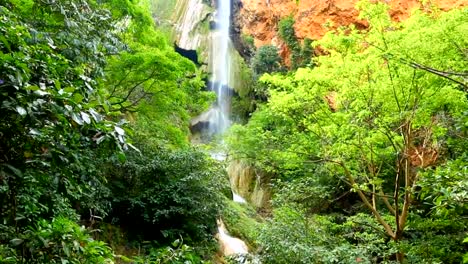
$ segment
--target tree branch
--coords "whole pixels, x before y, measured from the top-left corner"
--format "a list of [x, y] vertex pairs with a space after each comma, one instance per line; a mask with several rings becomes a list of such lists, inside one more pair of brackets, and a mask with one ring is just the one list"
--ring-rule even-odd
[[[376, 219], [384, 228], [386, 232], [391, 238], [395, 239], [395, 234], [390, 226], [382, 217], [378, 211], [374, 208], [365, 195], [359, 188], [355, 188], [359, 196], [364, 203], [372, 212]], [[343, 169], [348, 180], [352, 185], [354, 187], [358, 186], [357, 185], [351, 173], [348, 169], [342, 162], [331, 160], [323, 160], [325, 161], [333, 163], [338, 165]]]

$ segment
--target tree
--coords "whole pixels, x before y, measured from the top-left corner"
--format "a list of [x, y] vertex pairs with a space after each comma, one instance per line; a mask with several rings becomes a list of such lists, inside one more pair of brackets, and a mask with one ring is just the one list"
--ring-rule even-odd
[[[465, 77], [466, 53], [459, 48], [467, 45], [467, 40], [461, 37], [465, 28], [466, 12], [458, 10], [430, 15], [419, 12], [402, 24], [392, 23], [384, 4], [372, 4], [360, 2], [361, 13], [370, 23], [369, 32], [361, 33], [354, 29], [327, 34], [324, 39], [315, 44], [326, 50], [329, 54], [316, 59], [317, 68], [313, 70], [300, 69], [292, 76], [266, 75], [259, 80], [269, 85], [271, 95], [267, 104], [254, 115], [246, 128], [236, 127], [230, 142], [236, 156], [252, 159], [261, 167], [289, 178], [299, 173], [312, 176], [314, 172], [329, 170], [349, 185], [380, 224], [389, 238], [397, 242], [403, 241], [409, 216], [418, 200], [422, 172], [436, 166], [443, 166], [448, 153], [454, 150], [456, 138], [466, 139], [466, 134], [453, 126], [453, 121], [461, 119], [468, 108]], [[397, 255], [398, 261], [403, 261], [404, 254], [401, 250]], [[239, 142], [239, 138], [247, 138], [245, 143]]]
[[[126, 147], [124, 130], [115, 123], [105, 119], [101, 111], [102, 103], [97, 95], [97, 79], [102, 77], [106, 55], [116, 52], [122, 47], [114, 32], [114, 28], [108, 12], [85, 1], [71, 2], [36, 2], [30, 5], [18, 6], [13, 1], [1, 6], [0, 77], [0, 97], [2, 113], [0, 129], [0, 177], [2, 185], [0, 193], [2, 223], [20, 226], [40, 216], [49, 216], [67, 208], [79, 200], [85, 200], [98, 192], [95, 188], [102, 187], [102, 179], [98, 175], [88, 174], [93, 168], [84, 166], [94, 153], [112, 151], [120, 147]], [[34, 18], [30, 16], [31, 12], [38, 12]], [[22, 12], [11, 12], [22, 7]], [[77, 188], [85, 192], [74, 192]]]
[[114, 117], [130, 116], [134, 130], [134, 139], [144, 138], [147, 144], [160, 145], [170, 145], [174, 147], [188, 147], [189, 130], [188, 130], [190, 118], [202, 112], [208, 108], [215, 95], [211, 92], [203, 91], [205, 84], [203, 80], [204, 75], [192, 62], [176, 53], [162, 32], [155, 27], [147, 5], [143, 3], [134, 3], [116, 0], [106, 3], [114, 11], [114, 19], [118, 20], [123, 25], [120, 29], [119, 36], [124, 39], [127, 47], [125, 51], [109, 57], [105, 80], [102, 83], [102, 95], [107, 101], [107, 109]]
[[204, 153], [192, 149], [172, 151], [143, 146], [138, 146], [142, 153], [130, 152], [127, 160], [124, 164], [117, 161], [107, 164], [106, 168], [110, 183], [109, 185], [112, 193], [109, 197], [113, 209], [108, 217], [114, 222], [125, 227], [129, 230], [133, 238], [140, 237], [147, 241], [156, 240], [160, 243], [170, 243], [182, 236], [190, 244], [209, 241], [216, 227], [216, 218], [219, 214], [223, 202], [222, 191], [226, 189], [230, 193], [227, 180], [220, 163], [207, 157]]
[[266, 45], [258, 48], [258, 49], [251, 61], [253, 72], [258, 76], [262, 75], [264, 73], [270, 73], [274, 72], [279, 71], [280, 67], [280, 62], [281, 60], [278, 54], [278, 50], [275, 46], [271, 45]]
[[[175, 52], [162, 33], [156, 30], [146, 2], [118, 0], [93, 1], [81, 0], [77, 1], [59, 0], [54, 1], [8, 0], [0, 4], [0, 163], [0, 262], [50, 263], [61, 262], [105, 263], [113, 260], [113, 252], [101, 241], [94, 241], [76, 222], [92, 228], [96, 221], [114, 220], [121, 196], [129, 197], [126, 201], [146, 203], [149, 207], [129, 206], [137, 212], [137, 222], [150, 225], [157, 221], [163, 224], [165, 212], [170, 212], [172, 221], [182, 214], [187, 221], [180, 224], [173, 222], [165, 223], [164, 231], [176, 238], [181, 234], [198, 242], [211, 235], [218, 207], [217, 198], [220, 193], [215, 176], [219, 172], [217, 164], [200, 152], [188, 149], [188, 124], [191, 116], [203, 111], [213, 97], [212, 93], [202, 91], [204, 74], [192, 63]], [[140, 185], [122, 190], [109, 181], [127, 180], [112, 173], [114, 167], [135, 165], [136, 161], [151, 161], [153, 166], [140, 173], [128, 172], [130, 180], [151, 185], [149, 190]], [[150, 260], [170, 258], [174, 255], [197, 261], [196, 254], [178, 241], [174, 246], [154, 251]], [[173, 152], [165, 151], [142, 152], [130, 144], [131, 139], [143, 146], [177, 149]], [[141, 195], [136, 197], [129, 193], [135, 190]], [[124, 163], [127, 159], [134, 158], [128, 163]], [[161, 238], [160, 243], [169, 242]]]

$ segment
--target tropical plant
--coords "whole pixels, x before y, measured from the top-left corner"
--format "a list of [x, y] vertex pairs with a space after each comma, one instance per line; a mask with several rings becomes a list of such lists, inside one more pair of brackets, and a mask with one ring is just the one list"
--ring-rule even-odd
[[[60, 214], [70, 214], [71, 207], [79, 201], [92, 200], [93, 194], [101, 192], [105, 180], [93, 171], [93, 167], [86, 167], [92, 156], [107, 155], [115, 150], [126, 148], [125, 132], [117, 123], [106, 120], [102, 112], [104, 104], [96, 91], [97, 79], [102, 77], [107, 54], [116, 52], [121, 48], [121, 44], [113, 32], [114, 27], [108, 12], [84, 1], [73, 2], [55, 1], [53, 2], [35, 2], [30, 5], [18, 6], [17, 2], [9, 2], [1, 6], [0, 21], [1, 40], [0, 45], [0, 97], [2, 113], [0, 128], [0, 183], [0, 213], [3, 224], [23, 227], [40, 217], [48, 217]], [[32, 11], [37, 12], [37, 17], [29, 17]], [[20, 8], [22, 12], [11, 12]], [[79, 38], [83, 33], [86, 38]], [[85, 10], [78, 14], [77, 10]], [[92, 202], [88, 204], [100, 204]]]
[[314, 53], [312, 46], [312, 42], [309, 38], [305, 38], [302, 46], [297, 38], [294, 27], [295, 22], [293, 16], [289, 16], [282, 19], [278, 24], [278, 33], [281, 38], [285, 42], [291, 53], [290, 58], [291, 69], [296, 69], [299, 67], [305, 67], [311, 65], [311, 60]]
[[113, 251], [103, 242], [93, 240], [88, 231], [83, 227], [79, 226], [73, 221], [63, 217], [57, 217], [51, 221], [41, 220], [15, 238], [10, 241], [11, 248], [16, 249], [17, 254], [11, 253], [9, 257], [5, 258], [6, 263], [30, 263], [114, 263]]
[[222, 206], [222, 191], [229, 188], [221, 166], [201, 152], [189, 149], [184, 151], [170, 151], [162, 149], [152, 149], [141, 146], [142, 154], [136, 152], [127, 154], [127, 161], [121, 165], [118, 161], [109, 165], [109, 173], [112, 194], [110, 198], [113, 209], [110, 213], [109, 220], [123, 226], [133, 234], [133, 239], [139, 238], [169, 243], [182, 236], [187, 244], [209, 240], [216, 227], [215, 221]]

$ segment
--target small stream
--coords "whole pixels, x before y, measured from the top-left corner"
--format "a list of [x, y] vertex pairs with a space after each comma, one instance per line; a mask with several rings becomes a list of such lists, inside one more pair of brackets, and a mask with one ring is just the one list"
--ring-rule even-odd
[[238, 255], [243, 255], [248, 254], [248, 248], [245, 242], [240, 239], [230, 236], [225, 226], [224, 222], [220, 219], [217, 220], [218, 228], [218, 233], [216, 236], [218, 239], [220, 243], [220, 247], [222, 251], [225, 256]]

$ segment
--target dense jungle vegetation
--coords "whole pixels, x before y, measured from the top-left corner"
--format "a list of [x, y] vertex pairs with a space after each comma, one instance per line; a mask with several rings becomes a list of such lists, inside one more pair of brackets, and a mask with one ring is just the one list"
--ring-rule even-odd
[[192, 62], [176, 53], [166, 31], [155, 27], [150, 1], [104, 0], [0, 0], [0, 263], [237, 263], [235, 258], [227, 259], [217, 256], [216, 219], [221, 216], [231, 233], [245, 240], [258, 261], [265, 263], [468, 263], [468, 37], [468, 9], [443, 12], [432, 6], [423, 11], [417, 11], [406, 21], [397, 24], [390, 19], [386, 4], [361, 1], [357, 7], [370, 27], [364, 32], [351, 27], [331, 31], [321, 40], [298, 40], [295, 35], [293, 18], [288, 17], [279, 22], [278, 33], [291, 51], [291, 65], [284, 65], [275, 46], [258, 47], [250, 63], [254, 83], [246, 95], [251, 101], [248, 123], [234, 125], [226, 135], [226, 147], [230, 157], [244, 162], [262, 172], [272, 191], [271, 204], [259, 214], [250, 205], [233, 203], [224, 164], [211, 158], [202, 149], [190, 145], [189, 120], [209, 108], [216, 95], [204, 90], [206, 74]]
[[216, 227], [215, 219], [223, 202], [222, 190], [229, 187], [221, 166], [190, 145], [188, 124], [191, 117], [207, 109], [215, 95], [203, 90], [204, 76], [193, 63], [176, 53], [166, 35], [155, 28], [147, 2], [113, 1], [12, 0], [0, 2], [0, 91], [1, 110], [0, 135], [0, 263], [161, 263], [190, 261], [198, 264], [202, 257], [209, 259], [216, 244], [212, 236]]
[[[295, 37], [293, 20], [289, 17], [279, 22], [279, 33], [291, 51], [291, 71], [284, 73], [271, 73], [271, 63], [267, 69], [257, 62], [271, 47], [260, 49], [253, 61], [255, 70], [267, 73], [260, 77], [256, 87], [257, 98], [263, 98], [247, 124], [233, 126], [228, 139], [231, 155], [247, 162], [266, 173], [273, 189], [272, 212], [254, 237], [263, 263], [457, 263], [468, 262], [467, 247], [468, 203], [468, 102], [467, 98], [468, 40], [468, 9], [442, 12], [433, 6], [424, 11], [415, 11], [411, 18], [401, 23], [392, 22], [386, 4], [361, 1], [357, 7], [360, 11], [360, 17], [369, 22], [369, 29], [363, 32], [351, 27], [331, 31], [322, 39], [311, 43], [319, 53], [306, 65], [296, 57], [304, 58], [300, 44]], [[275, 56], [266, 56], [271, 61]]]

